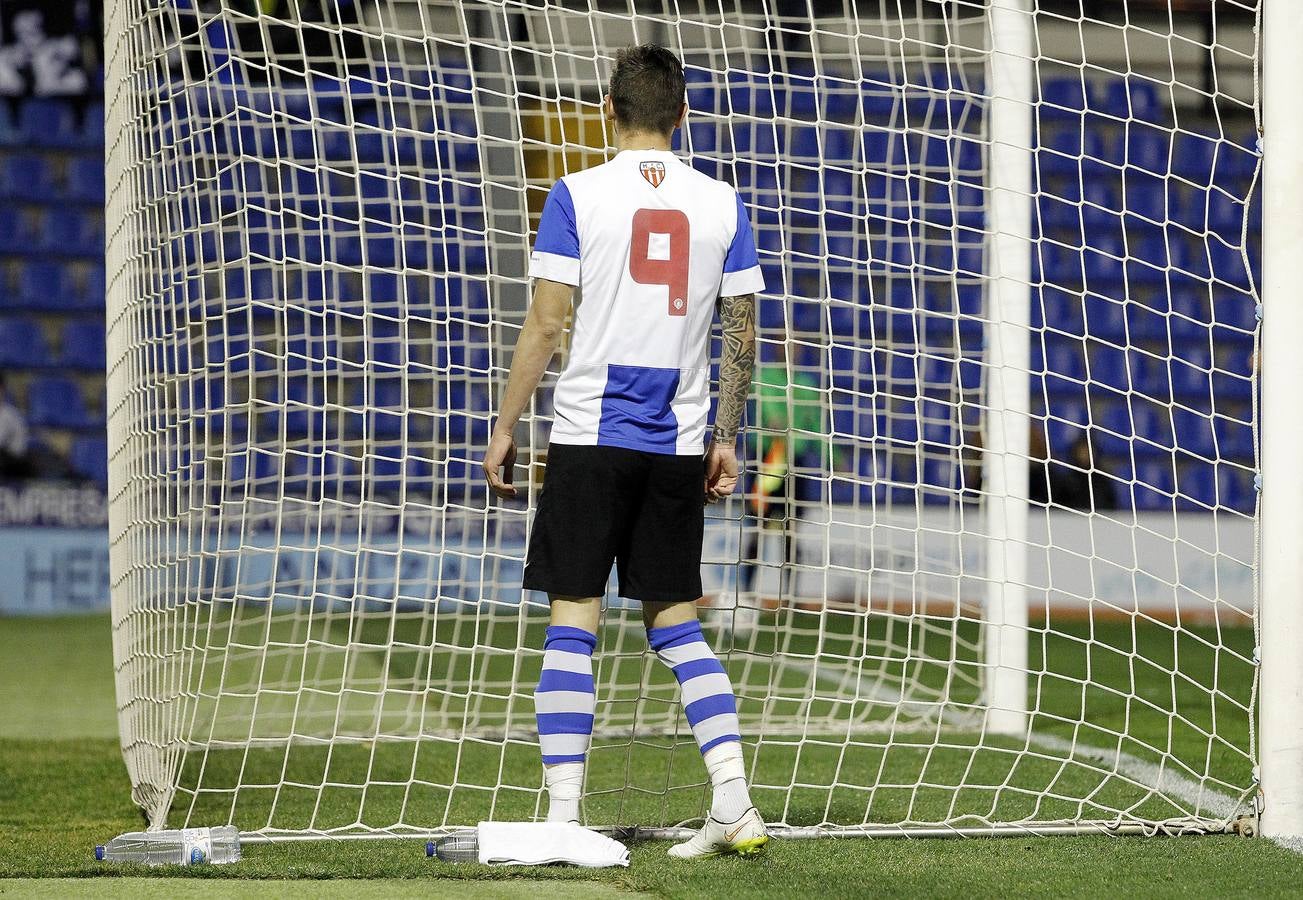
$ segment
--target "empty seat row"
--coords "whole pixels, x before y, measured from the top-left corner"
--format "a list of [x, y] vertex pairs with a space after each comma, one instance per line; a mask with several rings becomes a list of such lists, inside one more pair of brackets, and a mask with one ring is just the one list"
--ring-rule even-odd
[[[1149, 459], [1137, 461], [1133, 466], [1129, 459], [1097, 457], [1093, 467], [1105, 475], [1091, 480], [1091, 501], [1096, 509], [1135, 509], [1141, 511], [1203, 511], [1218, 508], [1250, 513], [1257, 499], [1251, 473], [1243, 465], [1185, 461], [1176, 466], [1171, 460]], [[834, 472], [828, 479], [796, 477], [796, 489], [803, 499], [813, 502], [947, 506], [966, 499], [975, 501], [979, 497], [976, 470], [951, 459], [898, 457], [891, 459], [881, 452], [863, 453], [857, 472]]]
[[44, 253], [62, 256], [79, 256], [102, 260], [104, 253], [104, 225], [103, 214], [101, 210], [86, 211], [56, 205], [38, 211], [0, 204], [0, 253], [17, 254], [29, 254], [34, 250]]
[[105, 419], [102, 392], [99, 402], [93, 405], [87, 405], [81, 386], [75, 379], [61, 376], [42, 376], [33, 378], [27, 385], [25, 411], [28, 421], [32, 426], [95, 430], [103, 428]]
[[107, 489], [108, 475], [107, 440], [101, 436], [82, 436], [75, 437], [69, 448], [68, 461], [71, 471], [76, 475], [94, 482], [102, 489]]
[[15, 113], [8, 103], [0, 103], [0, 146], [33, 146], [71, 148], [98, 148], [104, 146], [104, 108], [101, 102], [88, 103], [83, 109], [64, 98], [30, 97], [22, 101]]
[[1243, 290], [1261, 280], [1260, 243], [1250, 242], [1247, 248], [1227, 244], [1217, 239], [1207, 240], [1206, 246], [1194, 251], [1186, 240], [1176, 241], [1149, 236], [1132, 249], [1115, 238], [1097, 238], [1089, 248], [1069, 246], [1052, 239], [1040, 240], [1032, 252], [1032, 281], [1063, 287], [1076, 287], [1084, 285], [1097, 292], [1111, 292], [1123, 284], [1160, 286], [1166, 284], [1206, 284], [1210, 282]]
[[0, 367], [36, 369], [51, 368], [65, 368], [101, 372], [105, 370], [105, 331], [102, 318], [70, 321], [64, 325], [53, 350], [47, 343], [45, 330], [38, 321], [16, 317], [0, 317]]
[[[956, 120], [967, 114], [976, 115], [986, 96], [982, 78], [968, 76], [959, 69], [936, 65], [899, 72], [870, 73], [858, 81], [829, 75], [817, 79], [811, 74], [790, 73], [774, 74], [731, 70], [722, 85], [717, 72], [692, 66], [686, 68], [689, 107], [692, 111], [764, 117], [782, 116], [803, 120], [818, 119], [849, 123], [861, 112], [866, 120], [897, 120], [921, 123], [929, 119]], [[1079, 75], [1042, 78], [1037, 113], [1044, 119], [1072, 121], [1090, 113], [1116, 120], [1163, 121], [1172, 100], [1160, 83], [1139, 76], [1095, 81]]]
[[105, 171], [103, 158], [98, 155], [75, 157], [67, 163], [64, 178], [56, 177], [56, 167], [44, 155], [24, 154], [0, 154], [0, 200], [14, 200], [49, 203], [71, 201], [95, 205], [103, 205], [105, 193]]
[[103, 265], [92, 262], [69, 265], [60, 257], [32, 255], [23, 259], [18, 265], [16, 279], [12, 290], [0, 290], [0, 310], [13, 309], [26, 309], [55, 311], [70, 310], [100, 310], [104, 308], [105, 286], [105, 274]]

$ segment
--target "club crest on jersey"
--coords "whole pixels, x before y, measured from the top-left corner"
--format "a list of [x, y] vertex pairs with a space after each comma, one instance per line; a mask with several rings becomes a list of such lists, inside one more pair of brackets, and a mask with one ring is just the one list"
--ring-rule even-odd
[[654, 188], [658, 188], [664, 180], [666, 176], [666, 169], [664, 163], [659, 161], [642, 161], [639, 166], [640, 171], [645, 180]]

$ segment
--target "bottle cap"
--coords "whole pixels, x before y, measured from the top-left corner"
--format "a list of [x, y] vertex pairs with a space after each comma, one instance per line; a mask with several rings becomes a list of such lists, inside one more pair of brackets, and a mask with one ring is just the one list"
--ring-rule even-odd
[[96, 860], [103, 861], [105, 857], [105, 846], [96, 846], [94, 851]]
[[435, 854], [435, 841], [428, 841], [426, 845], [426, 851], [427, 857], [433, 857]]

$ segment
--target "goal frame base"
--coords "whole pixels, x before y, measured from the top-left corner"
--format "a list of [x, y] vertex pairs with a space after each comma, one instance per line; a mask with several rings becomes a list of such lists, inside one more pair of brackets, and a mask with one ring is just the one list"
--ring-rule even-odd
[[[1054, 837], [1092, 835], [1131, 837], [1209, 836], [1231, 834], [1252, 837], [1258, 835], [1257, 816], [1256, 812], [1227, 822], [1194, 819], [1159, 822], [1121, 822], [1102, 820], [1072, 822], [954, 826], [869, 825], [845, 827], [768, 826], [770, 835], [781, 840], [808, 840], [828, 838], [900, 839]], [[442, 829], [406, 832], [359, 832], [328, 835], [296, 833], [241, 832], [241, 844], [267, 844], [321, 841], [388, 840], [431, 840], [466, 828], [461, 826]], [[661, 841], [683, 841], [694, 835], [698, 829], [684, 826], [659, 827], [617, 826], [592, 829], [622, 842]]]

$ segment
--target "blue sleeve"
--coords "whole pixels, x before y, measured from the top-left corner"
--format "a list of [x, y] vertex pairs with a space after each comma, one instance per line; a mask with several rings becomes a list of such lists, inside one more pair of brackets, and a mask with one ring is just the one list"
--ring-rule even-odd
[[569, 190], [563, 180], [558, 180], [549, 193], [542, 212], [534, 248], [535, 253], [546, 253], [578, 260], [580, 255], [574, 204]]
[[749, 217], [740, 196], [737, 196], [737, 225], [735, 234], [726, 255], [723, 268], [724, 274], [742, 271], [758, 266], [758, 261], [754, 236]]

